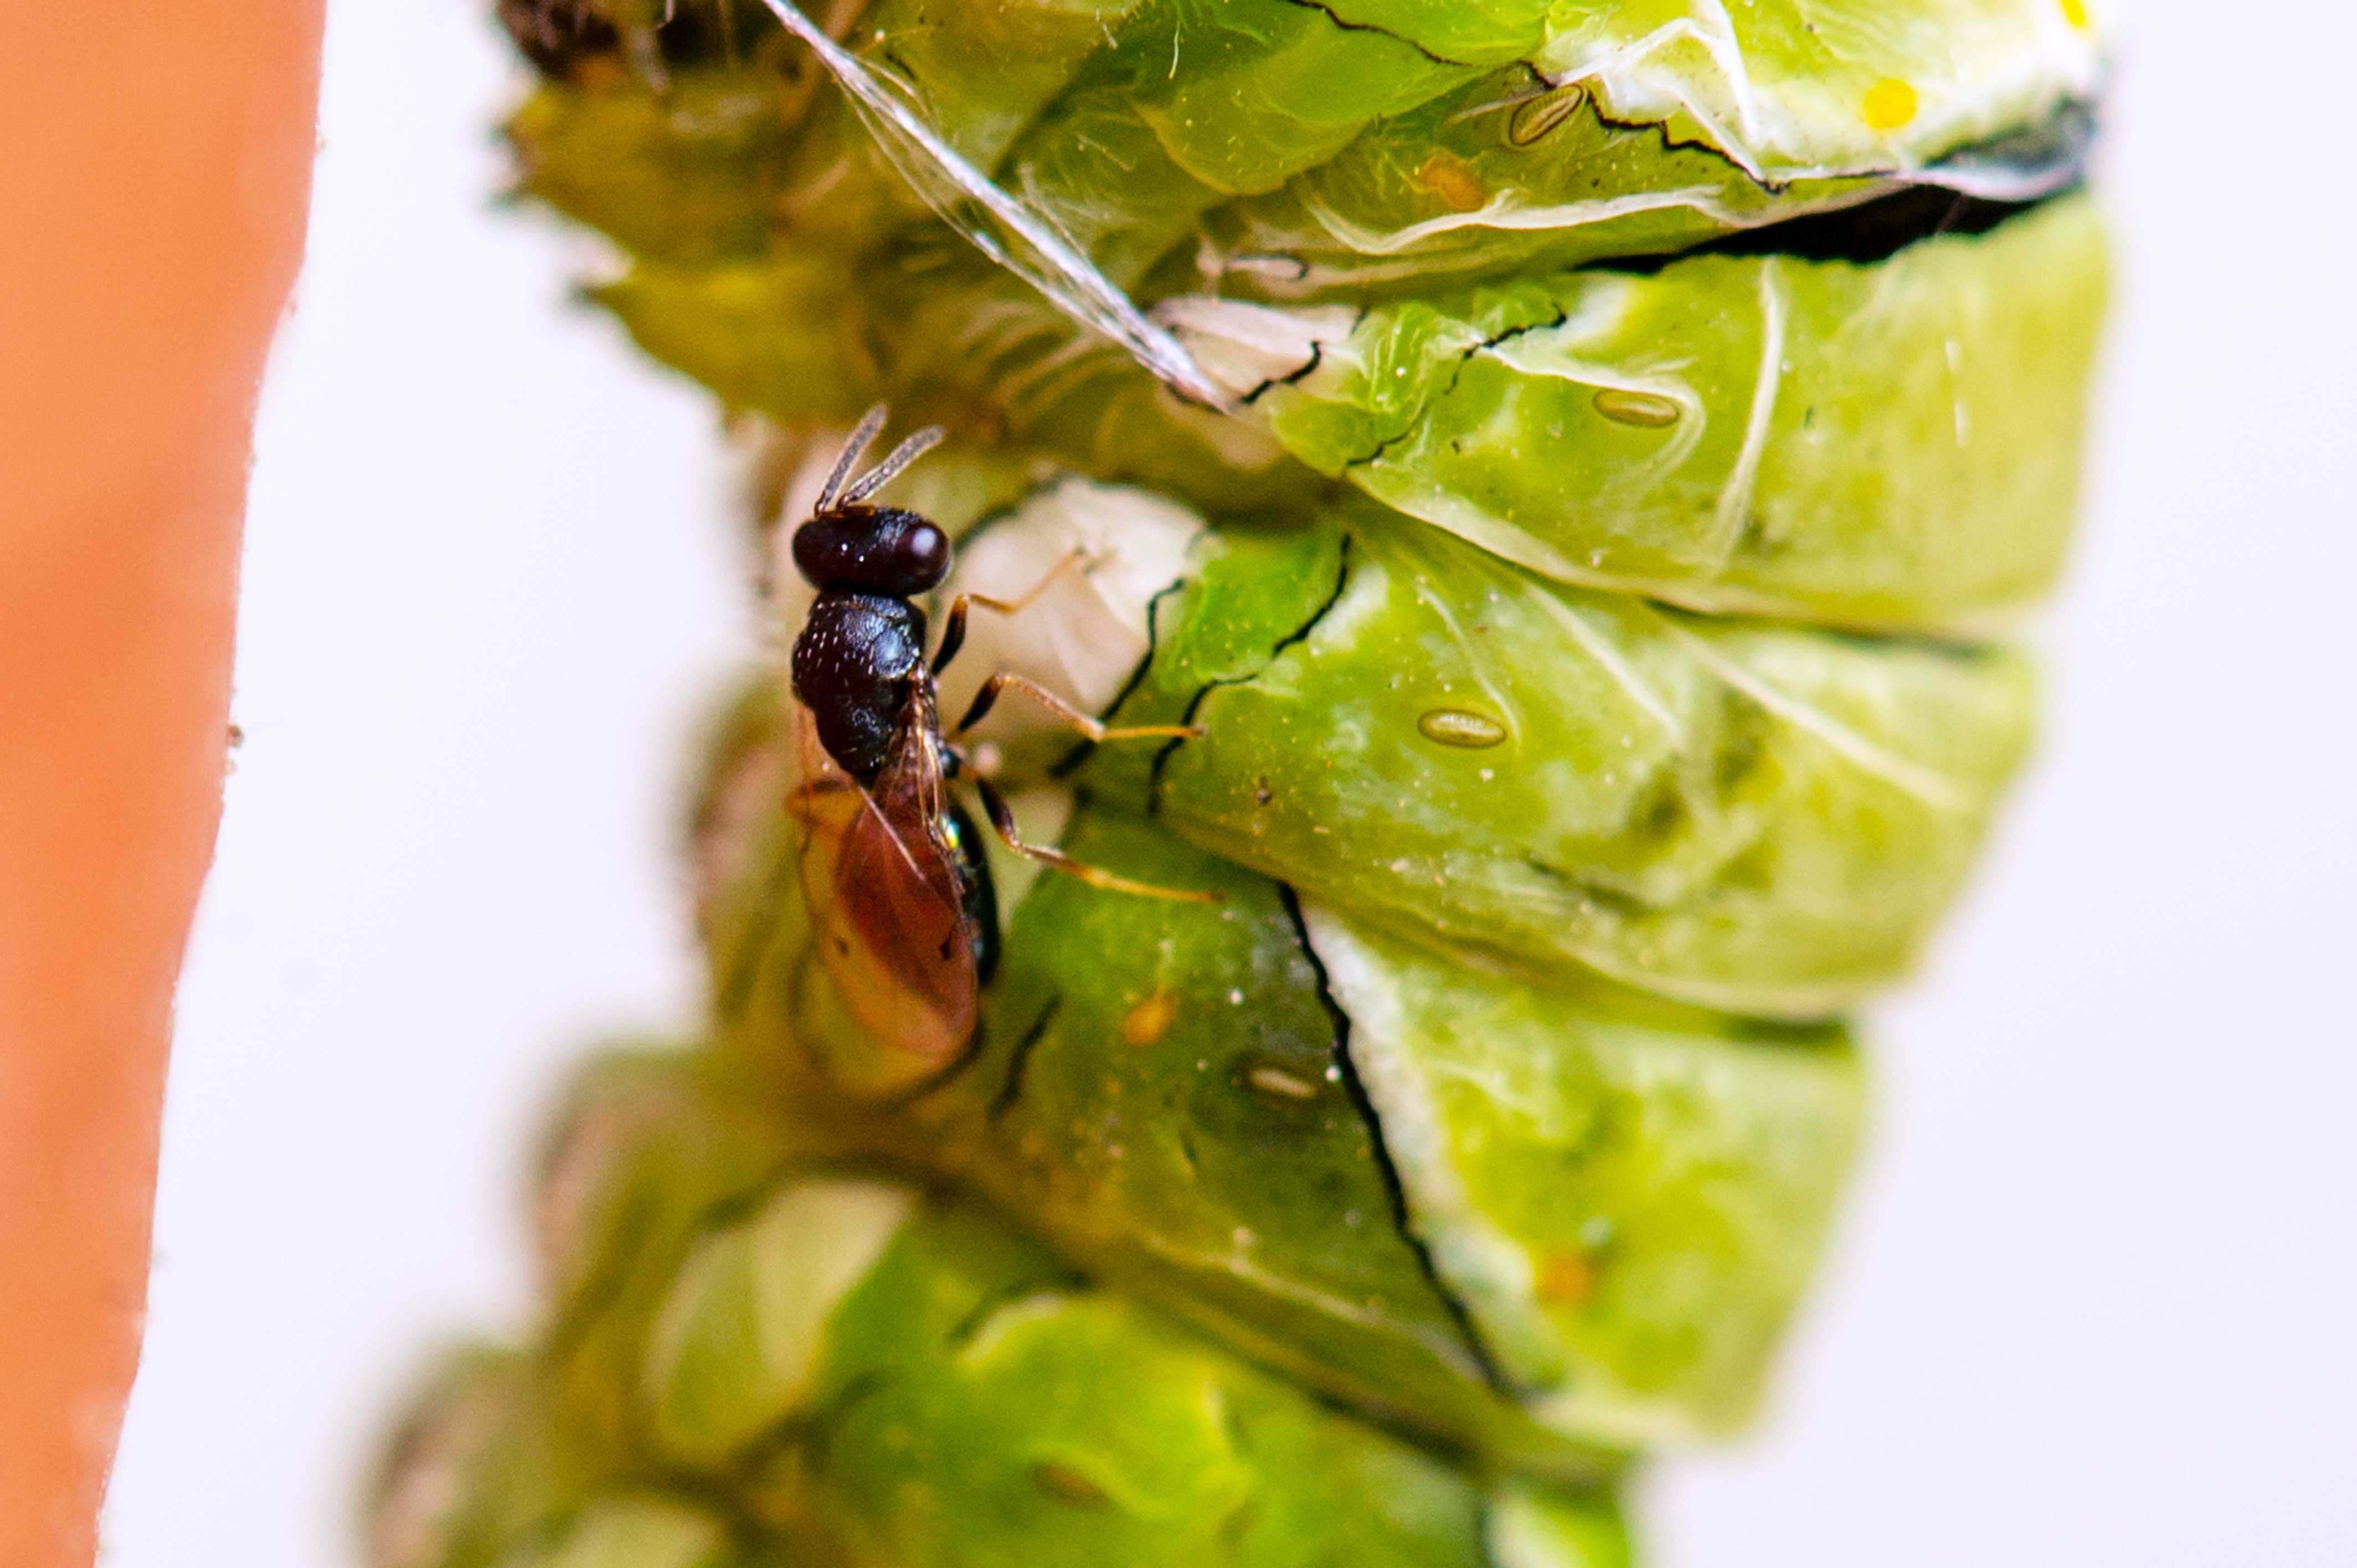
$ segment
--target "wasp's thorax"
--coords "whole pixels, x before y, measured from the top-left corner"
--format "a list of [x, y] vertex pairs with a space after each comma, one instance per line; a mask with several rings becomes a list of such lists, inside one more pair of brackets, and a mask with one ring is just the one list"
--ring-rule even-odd
[[863, 785], [872, 785], [888, 760], [914, 682], [930, 682], [924, 665], [926, 616], [910, 599], [937, 586], [950, 568], [951, 544], [942, 529], [911, 510], [856, 505], [823, 510], [797, 530], [791, 546], [798, 569], [820, 592], [791, 652], [793, 689], [812, 714], [823, 746], [841, 767]]

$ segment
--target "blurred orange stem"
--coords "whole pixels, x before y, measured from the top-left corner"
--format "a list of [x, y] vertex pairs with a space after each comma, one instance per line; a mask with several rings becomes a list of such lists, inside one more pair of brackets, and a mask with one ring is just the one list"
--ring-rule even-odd
[[172, 989], [218, 818], [226, 729], [235, 581], [253, 404], [264, 354], [298, 262], [314, 140], [320, 0], [27, 0], [0, 15], [0, 1568], [81, 1568], [93, 1557], [94, 1518], [136, 1359]]

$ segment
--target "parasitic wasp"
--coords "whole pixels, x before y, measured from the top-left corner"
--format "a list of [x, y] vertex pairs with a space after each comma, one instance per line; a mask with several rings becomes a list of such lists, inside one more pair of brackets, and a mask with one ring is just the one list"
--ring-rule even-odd
[[[1074, 561], [1071, 557], [1015, 601], [961, 593], [948, 607], [937, 652], [926, 659], [927, 613], [914, 599], [939, 587], [951, 569], [952, 544], [942, 528], [913, 510], [870, 503], [870, 498], [942, 437], [939, 426], [915, 433], [855, 481], [850, 471], [887, 417], [879, 404], [854, 430], [791, 550], [798, 570], [818, 593], [791, 653], [802, 771], [790, 805], [802, 831], [802, 881], [831, 974], [856, 1019], [880, 1037], [930, 1061], [952, 1059], [972, 1036], [998, 937], [994, 890], [974, 827], [949, 792], [952, 778], [969, 779], [997, 833], [1014, 852], [1094, 886], [1133, 894], [1212, 903], [1217, 894], [1171, 890], [1134, 882], [1022, 839], [1005, 798], [940, 727], [935, 677], [959, 653], [974, 609], [1016, 615]], [[952, 736], [971, 727], [1007, 692], [1028, 697], [1092, 742], [1200, 736], [1199, 726], [1109, 727], [1030, 681], [1002, 671], [985, 681]]]

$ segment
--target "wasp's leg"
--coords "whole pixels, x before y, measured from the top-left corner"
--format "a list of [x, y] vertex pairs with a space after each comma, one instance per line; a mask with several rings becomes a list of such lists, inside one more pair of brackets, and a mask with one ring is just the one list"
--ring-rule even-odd
[[942, 639], [931, 666], [936, 674], [944, 670], [963, 645], [970, 609], [978, 607], [1006, 616], [1020, 613], [1048, 590], [1059, 578], [1087, 560], [1087, 551], [1077, 544], [1026, 592], [1012, 601], [967, 592], [956, 596], [945, 615]]
[[973, 779], [995, 830], [1009, 849], [1023, 856], [1093, 886], [1135, 895], [1183, 902], [1221, 903], [1224, 896], [1218, 891], [1173, 889], [1131, 880], [1079, 861], [1052, 847], [1032, 844], [1022, 840], [1006, 798], [986, 779], [977, 776]]
[[1010, 690], [1022, 693], [1057, 715], [1069, 726], [1092, 742], [1148, 738], [1200, 738], [1208, 732], [1200, 725], [1134, 726], [1108, 726], [1027, 677], [1002, 671], [985, 682], [952, 734], [963, 734], [987, 715], [1002, 693]]

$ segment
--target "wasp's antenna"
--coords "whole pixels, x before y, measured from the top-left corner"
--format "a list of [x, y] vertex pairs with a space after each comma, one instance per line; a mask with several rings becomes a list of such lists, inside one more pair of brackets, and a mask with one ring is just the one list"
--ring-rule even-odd
[[855, 505], [867, 499], [943, 438], [946, 433], [942, 426], [929, 426], [909, 435], [883, 460], [842, 493], [835, 503], [840, 506]]
[[845, 483], [855, 463], [883, 425], [888, 415], [887, 404], [879, 403], [868, 410], [848, 438], [826, 483], [816, 500], [813, 515], [825, 515], [856, 498], [844, 496]]

